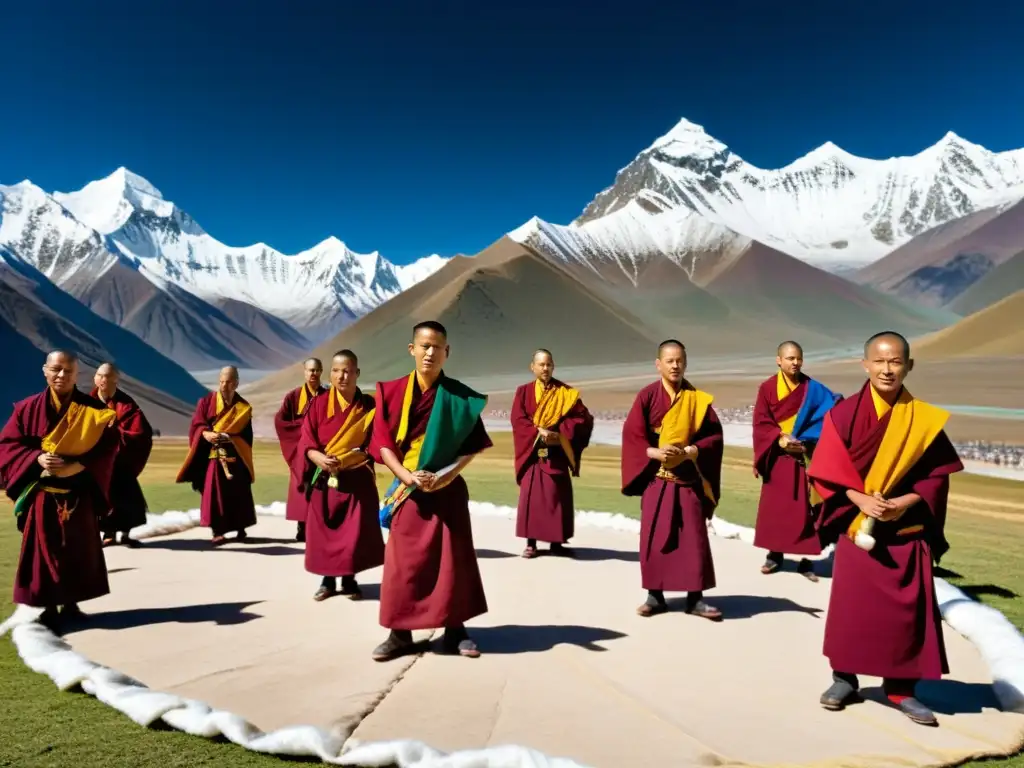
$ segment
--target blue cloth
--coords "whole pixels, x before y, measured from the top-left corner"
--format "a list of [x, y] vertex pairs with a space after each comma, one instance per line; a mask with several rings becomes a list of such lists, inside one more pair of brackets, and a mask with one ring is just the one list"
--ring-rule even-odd
[[824, 418], [827, 413], [843, 396], [834, 393], [816, 380], [808, 378], [804, 398], [795, 420], [793, 430], [793, 437], [802, 442], [817, 442], [820, 437]]

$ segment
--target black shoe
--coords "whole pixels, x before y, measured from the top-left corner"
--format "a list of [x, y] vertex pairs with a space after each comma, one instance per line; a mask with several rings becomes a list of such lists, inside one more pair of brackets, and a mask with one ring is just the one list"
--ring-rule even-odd
[[898, 706], [902, 713], [914, 722], [919, 724], [933, 727], [939, 724], [933, 712], [927, 707], [914, 697], [909, 697], [900, 702]]
[[833, 674], [833, 684], [820, 696], [820, 703], [822, 707], [830, 711], [841, 711], [849, 704], [859, 700], [857, 677], [850, 679]]
[[381, 644], [375, 648], [372, 654], [372, 658], [376, 661], [386, 661], [394, 659], [406, 654], [412, 649], [413, 645], [411, 631], [405, 630], [392, 630], [387, 639]]

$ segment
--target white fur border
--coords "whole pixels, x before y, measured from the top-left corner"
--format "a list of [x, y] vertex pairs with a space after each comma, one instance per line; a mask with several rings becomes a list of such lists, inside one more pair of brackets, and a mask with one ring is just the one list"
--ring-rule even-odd
[[[21, 606], [0, 626], [0, 636], [10, 631], [19, 655], [31, 670], [47, 675], [63, 691], [78, 685], [86, 692], [145, 727], [159, 720], [179, 731], [207, 738], [222, 736], [252, 752], [295, 757], [318, 757], [327, 764], [364, 767], [392, 765], [406, 768], [584, 768], [581, 764], [566, 758], [551, 757], [522, 746], [510, 745], [445, 753], [413, 739], [363, 743], [315, 726], [292, 726], [265, 733], [238, 715], [211, 707], [204, 703], [149, 689], [143, 683], [86, 659], [37, 621], [40, 610]], [[991, 671], [994, 692], [1004, 710], [1024, 713], [1024, 636], [998, 611], [973, 600], [941, 578], [934, 579], [941, 612], [947, 624], [975, 645]], [[183, 531], [199, 525], [199, 510], [148, 515], [146, 524], [133, 530], [132, 536], [141, 539]], [[620, 514], [579, 511], [576, 520], [581, 525], [639, 533], [639, 521]], [[709, 531], [718, 537], [753, 543], [753, 529], [717, 518], [709, 524]], [[514, 518], [516, 509], [483, 502], [470, 502], [474, 515]], [[258, 515], [283, 516], [285, 504], [278, 502], [257, 508]]]

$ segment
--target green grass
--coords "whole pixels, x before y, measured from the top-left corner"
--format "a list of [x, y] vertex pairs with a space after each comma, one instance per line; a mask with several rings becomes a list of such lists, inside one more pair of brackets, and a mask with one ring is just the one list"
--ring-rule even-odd
[[[11, 642], [0, 643], [0, 766], [53, 767], [77, 766], [157, 768], [216, 765], [222, 768], [281, 765], [278, 758], [257, 755], [228, 743], [192, 737], [168, 730], [142, 729], [114, 710], [84, 694], [60, 693], [47, 677], [31, 672], [19, 659]], [[947, 527], [952, 549], [942, 565], [960, 575], [949, 580], [1005, 613], [1018, 628], [1024, 627], [1024, 601], [1015, 596], [1024, 593], [1024, 570], [1009, 552], [1019, 551], [1024, 532], [1024, 511], [1019, 500], [1020, 484], [961, 474], [954, 482]], [[620, 496], [618, 450], [596, 446], [584, 456], [583, 475], [575, 484], [576, 508], [638, 515], [639, 501]], [[181, 444], [168, 441], [157, 445], [142, 480], [152, 511], [195, 508], [199, 497], [189, 488], [172, 482], [184, 450]], [[477, 459], [466, 471], [473, 499], [514, 506], [518, 495], [512, 472], [509, 435], [494, 434], [495, 448]], [[723, 498], [718, 514], [730, 522], [753, 525], [759, 487], [749, 468], [749, 451], [728, 449], [723, 476]], [[254, 452], [258, 477], [254, 489], [255, 502], [264, 504], [285, 499], [288, 475], [276, 443], [258, 443]], [[2, 503], [0, 511], [9, 521], [0, 532], [0, 584], [12, 584], [21, 539], [10, 517], [10, 504]], [[1010, 758], [968, 764], [993, 768], [1024, 768], [1024, 754]], [[0, 617], [13, 611], [8, 586], [0, 594]], [[389, 479], [384, 470], [377, 475], [382, 488]]]

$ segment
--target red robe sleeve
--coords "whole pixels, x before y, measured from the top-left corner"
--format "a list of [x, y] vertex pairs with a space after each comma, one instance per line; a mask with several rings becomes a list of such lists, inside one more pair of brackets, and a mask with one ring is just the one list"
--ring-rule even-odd
[[136, 478], [143, 472], [151, 453], [153, 444], [153, 430], [141, 409], [134, 401], [118, 404], [119, 416], [117, 428], [119, 433], [119, 448], [115, 464], [118, 471], [122, 471]]
[[[296, 460], [296, 455], [299, 449], [299, 442], [303, 425], [308, 419], [296, 416], [297, 404], [296, 389], [285, 395], [274, 419], [275, 429], [284, 460], [291, 469], [293, 475], [296, 479], [301, 476], [296, 473], [296, 467], [302, 464]], [[312, 402], [307, 407], [307, 415], [312, 406]]]
[[298, 483], [298, 490], [304, 492], [316, 466], [307, 456], [309, 450], [322, 451], [325, 446], [319, 440], [317, 425], [323, 417], [322, 410], [325, 406], [326, 398], [315, 398], [308, 406], [299, 427], [298, 434], [288, 460], [289, 468], [292, 475]]
[[567, 440], [572, 448], [575, 459], [575, 467], [572, 474], [578, 477], [580, 473], [582, 454], [589, 445], [594, 425], [593, 417], [580, 398], [559, 424], [560, 434]]
[[700, 428], [694, 436], [693, 444], [698, 450], [696, 464], [702, 476], [709, 484], [716, 501], [714, 505], [708, 503], [704, 504], [705, 515], [710, 518], [716, 506], [721, 494], [721, 480], [724, 451], [724, 435], [722, 425], [713, 407], [709, 406], [704, 420]]
[[384, 464], [381, 454], [383, 448], [390, 449], [401, 461], [402, 455], [394, 438], [392, 422], [397, 419], [390, 409], [388, 386], [388, 382], [378, 382], [374, 397], [374, 404], [375, 410], [374, 423], [368, 452], [375, 463]]
[[11, 501], [16, 500], [25, 487], [39, 478], [43, 468], [38, 464], [38, 458], [41, 454], [41, 436], [33, 435], [27, 420], [29, 413], [29, 401], [24, 401], [15, 405], [14, 410], [0, 433], [0, 482]]
[[642, 390], [636, 397], [623, 425], [621, 455], [621, 492], [627, 496], [640, 496], [657, 473], [659, 463], [647, 457], [646, 451], [651, 445], [648, 418], [650, 404], [648, 390]]
[[768, 479], [772, 465], [777, 456], [778, 442], [781, 435], [781, 431], [773, 416], [766, 389], [769, 383], [774, 384], [774, 378], [766, 382], [762, 383], [758, 390], [753, 413], [753, 464], [756, 471], [762, 478]]
[[510, 413], [510, 418], [513, 436], [514, 452], [514, 467], [516, 482], [520, 483], [525, 472], [535, 454], [533, 450], [538, 433], [537, 428], [528, 414], [526, 406], [527, 392], [527, 387], [533, 384], [518, 387], [513, 398]]

